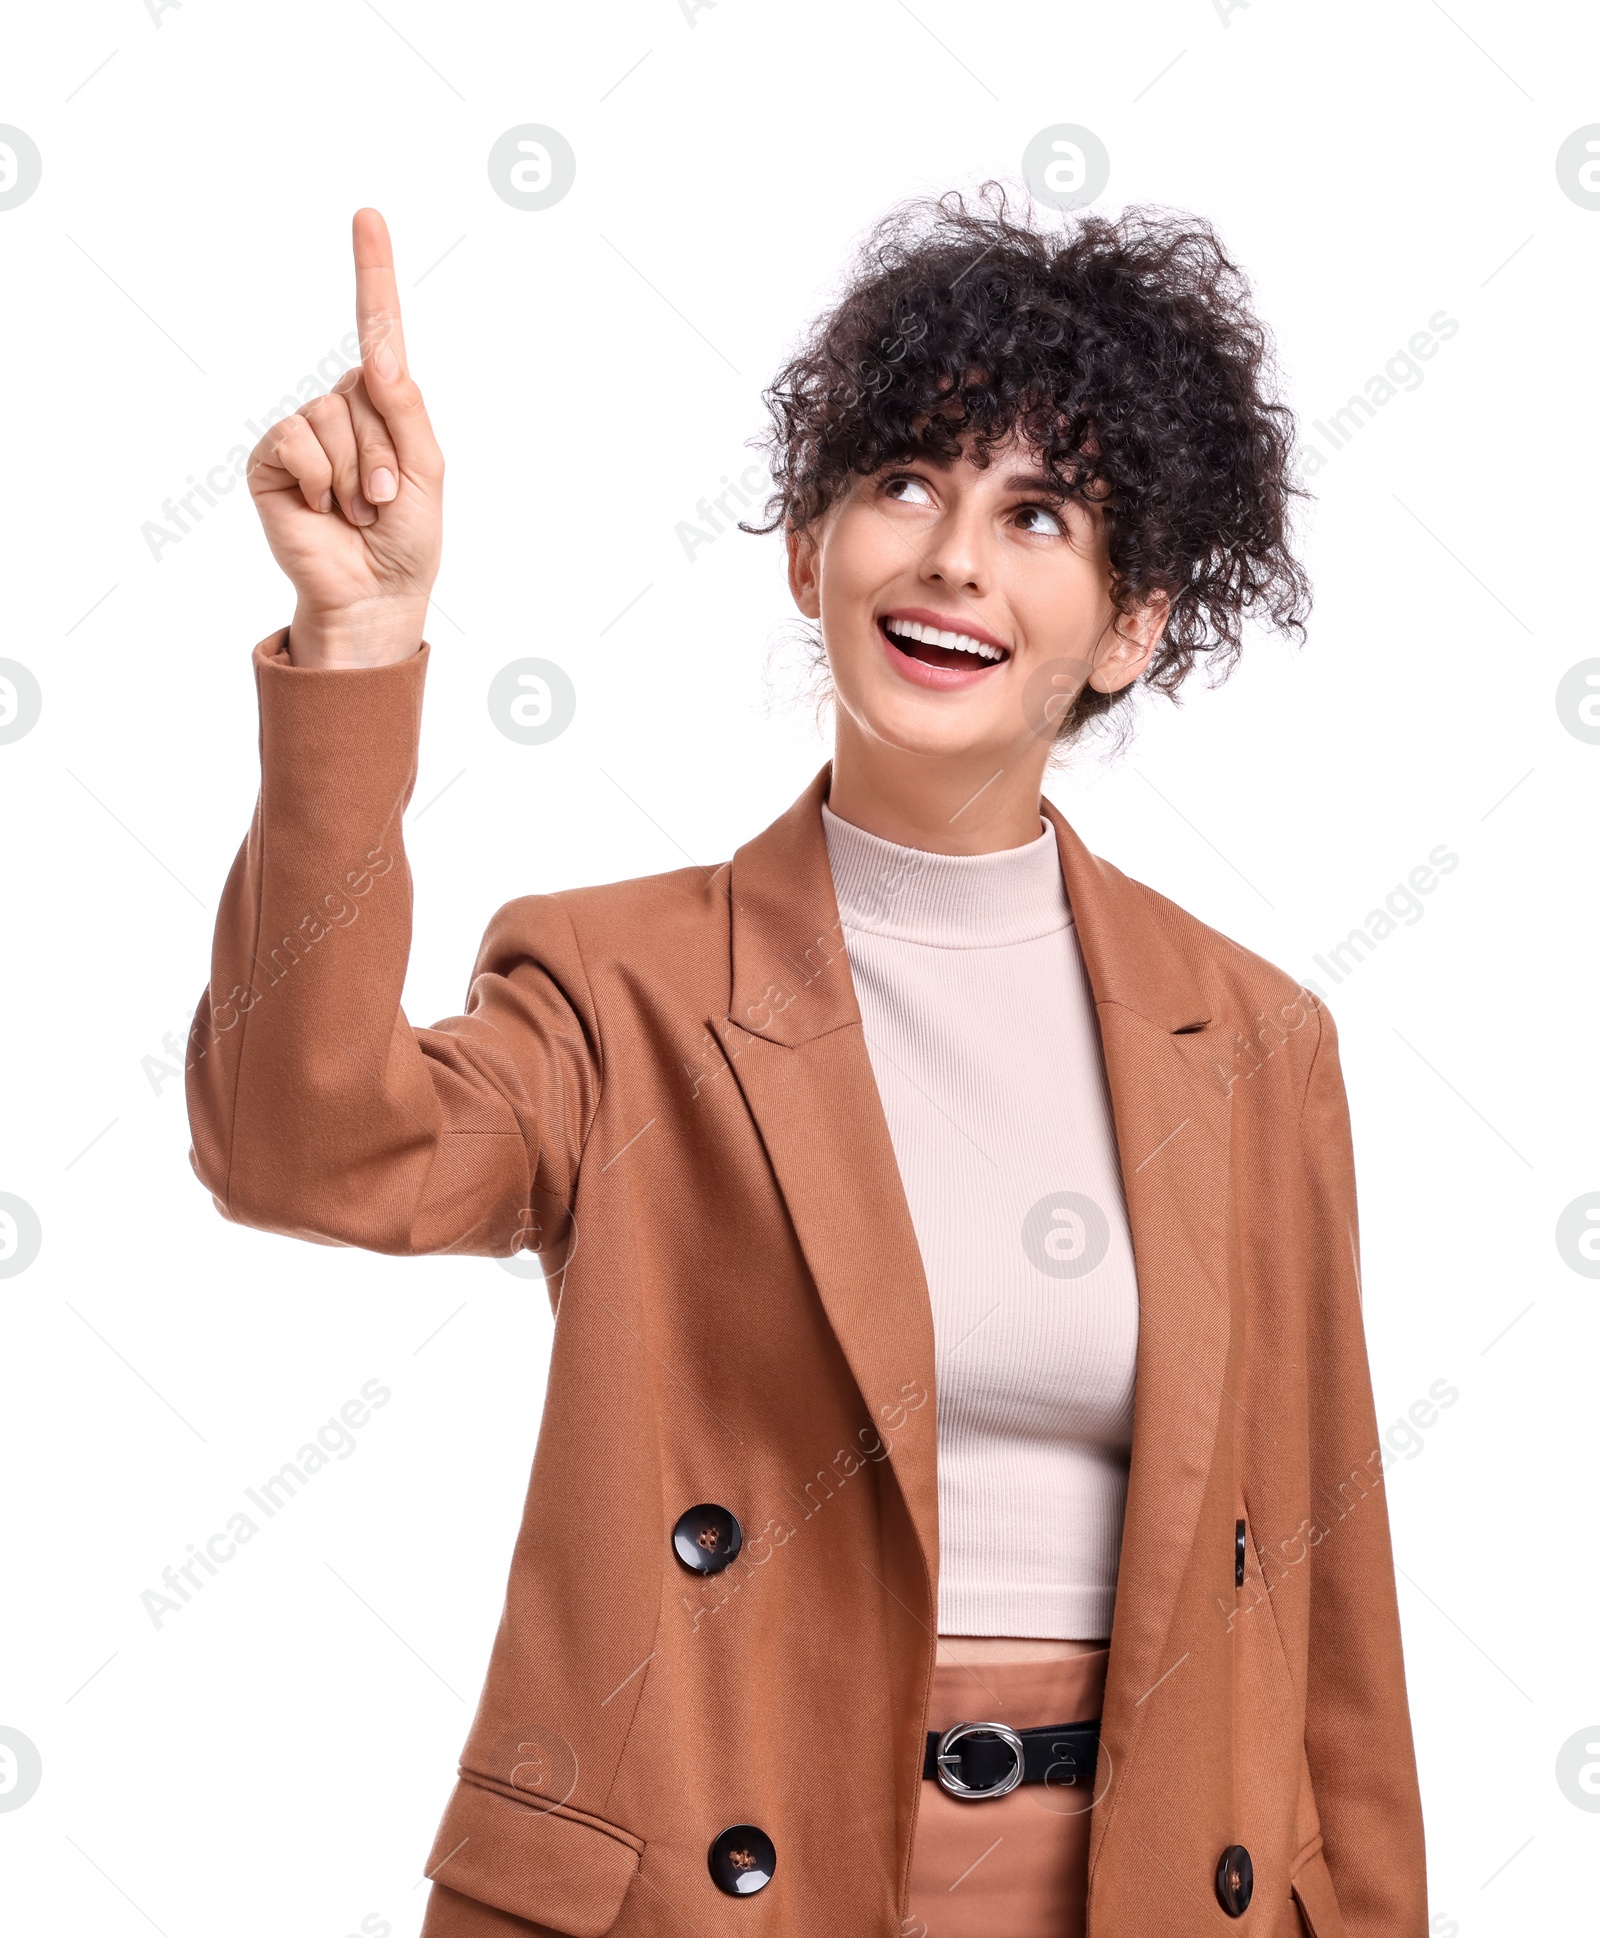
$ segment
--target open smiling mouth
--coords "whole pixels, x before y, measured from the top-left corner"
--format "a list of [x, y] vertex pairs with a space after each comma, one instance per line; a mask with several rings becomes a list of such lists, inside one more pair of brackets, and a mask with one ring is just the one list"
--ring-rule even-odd
[[1007, 650], [956, 630], [939, 628], [919, 622], [890, 617], [877, 622], [890, 644], [908, 657], [937, 668], [967, 671], [1004, 664], [1011, 656]]

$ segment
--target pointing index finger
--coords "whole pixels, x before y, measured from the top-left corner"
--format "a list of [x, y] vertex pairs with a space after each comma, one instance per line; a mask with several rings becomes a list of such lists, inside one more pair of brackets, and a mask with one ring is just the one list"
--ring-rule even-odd
[[[351, 228], [356, 277], [356, 312], [361, 356], [366, 370], [381, 381], [391, 381], [405, 371], [406, 363], [398, 294], [394, 273], [392, 245], [384, 219], [376, 209], [366, 208], [356, 211]], [[396, 360], [392, 370], [379, 364], [378, 354], [386, 347]]]

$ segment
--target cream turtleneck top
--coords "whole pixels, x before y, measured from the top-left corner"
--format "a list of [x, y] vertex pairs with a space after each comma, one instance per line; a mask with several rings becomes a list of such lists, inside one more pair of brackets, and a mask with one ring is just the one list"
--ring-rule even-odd
[[1132, 1430], [1139, 1299], [1097, 1020], [1049, 823], [1033, 842], [994, 854], [952, 857], [893, 844], [841, 820], [825, 804], [821, 811], [844, 938], [869, 1053], [924, 1264], [935, 1327], [940, 1530], [939, 1633], [1097, 1640], [1110, 1637]]

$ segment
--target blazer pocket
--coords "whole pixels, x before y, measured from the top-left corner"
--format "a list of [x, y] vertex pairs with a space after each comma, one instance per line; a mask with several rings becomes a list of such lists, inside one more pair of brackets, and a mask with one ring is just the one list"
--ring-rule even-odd
[[463, 1770], [448, 1803], [426, 1867], [426, 1875], [456, 1892], [574, 1938], [601, 1938], [613, 1927], [640, 1861], [643, 1841], [614, 1825], [564, 1805], [554, 1807], [526, 1802], [511, 1787], [495, 1785]]
[[1315, 1848], [1290, 1877], [1291, 1891], [1306, 1926], [1313, 1938], [1346, 1938], [1346, 1930], [1337, 1902], [1331, 1877], [1319, 1838]]

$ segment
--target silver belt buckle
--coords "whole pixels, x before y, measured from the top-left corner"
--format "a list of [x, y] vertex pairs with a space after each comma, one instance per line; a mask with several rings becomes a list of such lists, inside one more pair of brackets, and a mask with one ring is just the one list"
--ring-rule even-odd
[[[970, 1721], [956, 1724], [942, 1733], [937, 1748], [935, 1762], [937, 1782], [951, 1795], [970, 1801], [990, 1800], [1008, 1794], [1022, 1782], [1025, 1768], [1025, 1747], [1019, 1735], [1002, 1722]], [[955, 1745], [969, 1736], [981, 1733], [992, 1735], [1005, 1743], [1012, 1753], [1015, 1765], [998, 1784], [986, 1787], [974, 1787], [966, 1785], [955, 1771], [960, 1759], [952, 1753]]]

